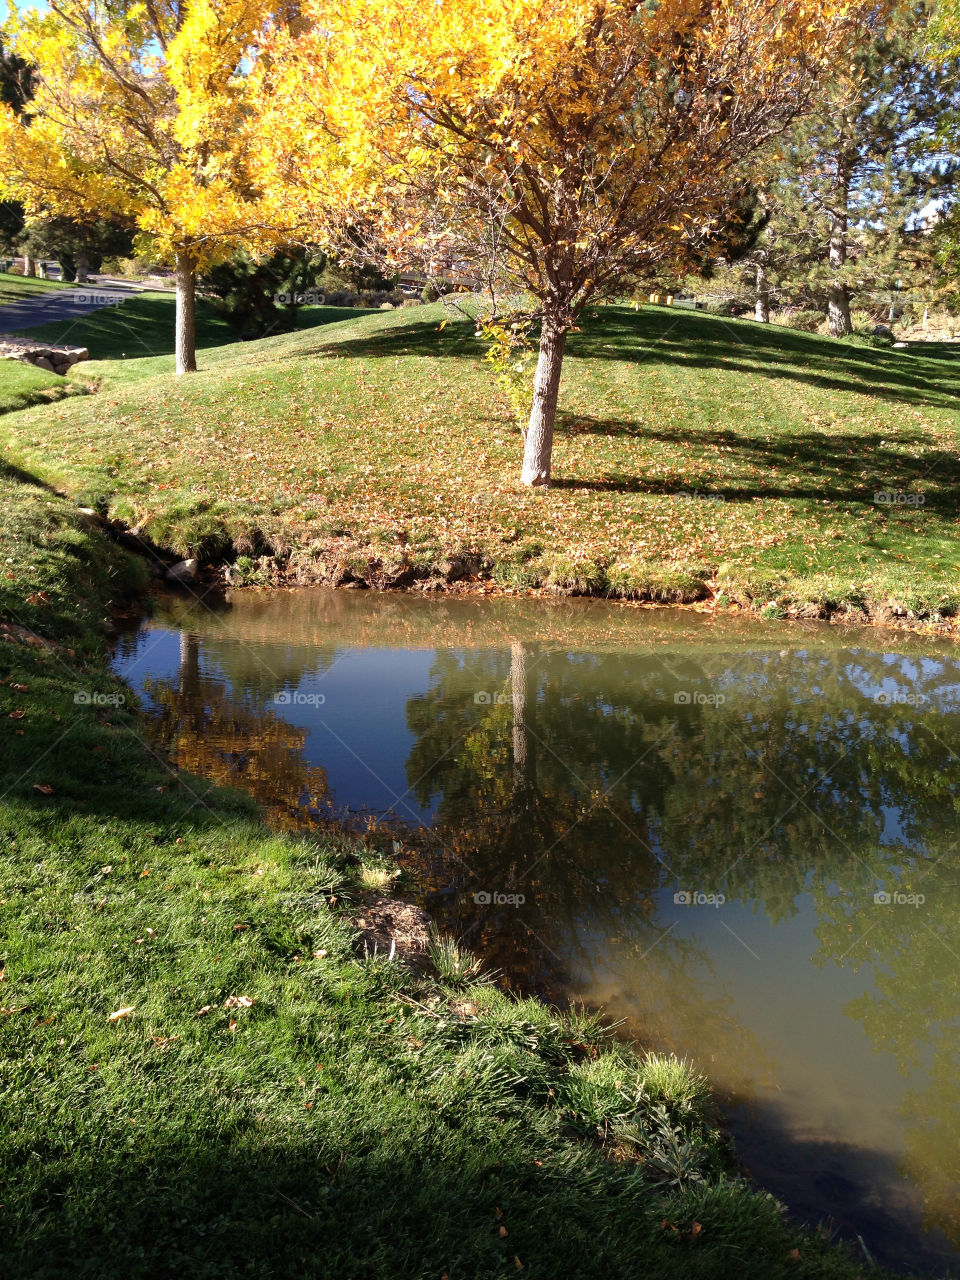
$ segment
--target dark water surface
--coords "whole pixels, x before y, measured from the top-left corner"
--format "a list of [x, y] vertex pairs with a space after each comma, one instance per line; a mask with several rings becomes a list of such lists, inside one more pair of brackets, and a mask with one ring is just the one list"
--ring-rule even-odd
[[155, 733], [182, 768], [249, 791], [277, 825], [300, 829], [339, 814], [411, 828], [408, 859], [434, 917], [526, 990], [603, 1004], [650, 1043], [691, 1057], [730, 1099], [731, 1126], [748, 1168], [802, 1218], [826, 1221], [888, 1265], [939, 1275], [960, 1275], [960, 825], [960, 651], [949, 643], [879, 631], [725, 622], [679, 611], [645, 611], [586, 601], [437, 600], [349, 591], [237, 594], [226, 610], [188, 599], [169, 602], [118, 647], [114, 666], [142, 696]]

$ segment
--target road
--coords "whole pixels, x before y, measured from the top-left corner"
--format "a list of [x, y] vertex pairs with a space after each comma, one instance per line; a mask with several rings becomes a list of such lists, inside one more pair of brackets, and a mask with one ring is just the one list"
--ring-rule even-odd
[[115, 306], [141, 292], [138, 288], [112, 283], [104, 285], [93, 283], [65, 289], [41, 293], [19, 301], [0, 305], [0, 333], [10, 333], [52, 323], [68, 324], [90, 313], [109, 306]]

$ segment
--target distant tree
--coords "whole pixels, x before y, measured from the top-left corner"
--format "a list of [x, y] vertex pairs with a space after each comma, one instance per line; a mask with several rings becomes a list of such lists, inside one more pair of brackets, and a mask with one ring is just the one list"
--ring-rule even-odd
[[23, 11], [9, 23], [15, 53], [34, 70], [30, 115], [21, 118], [13, 107], [0, 108], [0, 193], [21, 200], [32, 218], [65, 218], [85, 224], [104, 218], [149, 236], [157, 255], [175, 264], [177, 289], [176, 356], [178, 373], [196, 369], [194, 302], [197, 269], [231, 253], [259, 229], [258, 207], [247, 177], [244, 148], [249, 110], [246, 69], [270, 7], [252, 0], [187, 0], [183, 3], [119, 0], [103, 6], [90, 0], [53, 0], [44, 9]]
[[0, 37], [0, 104], [11, 109], [18, 114], [22, 114], [33, 94], [35, 83], [34, 74], [28, 62], [15, 53], [5, 49], [2, 37]]
[[233, 327], [245, 335], [259, 337], [277, 329], [292, 327], [303, 298], [319, 290], [318, 282], [326, 267], [326, 256], [316, 251], [288, 249], [277, 251], [268, 257], [258, 258], [240, 250], [227, 261], [213, 266], [201, 276], [202, 285], [218, 299], [219, 307]]
[[133, 238], [129, 229], [108, 221], [79, 222], [65, 217], [28, 223], [18, 238], [20, 251], [32, 258], [53, 257], [60, 263], [62, 280], [85, 282], [89, 271], [98, 271], [105, 256], [127, 256], [132, 252]]
[[784, 149], [779, 178], [773, 189], [776, 203], [769, 230], [770, 252], [782, 256], [784, 284], [795, 300], [825, 307], [832, 336], [841, 337], [852, 331], [851, 300], [860, 292], [886, 289], [909, 265], [903, 254], [903, 239], [922, 208], [953, 179], [953, 165], [937, 154], [937, 134], [943, 113], [958, 101], [958, 64], [932, 68], [918, 52], [916, 32], [925, 20], [925, 6], [913, 4], [899, 9], [887, 26], [853, 49], [841, 70], [826, 82], [814, 110], [800, 123]]
[[521, 478], [528, 485], [549, 484], [555, 415], [566, 339], [585, 305], [666, 264], [683, 263], [743, 189], [741, 165], [808, 106], [817, 78], [861, 37], [864, 22], [882, 22], [882, 10], [834, 0], [776, 0], [764, 5], [673, 0], [651, 5], [640, 0], [463, 0], [455, 5], [425, 4], [420, 0], [306, 0], [298, 7], [305, 29], [280, 29], [260, 69], [260, 88], [271, 103], [259, 134], [264, 145], [264, 175], [290, 217], [297, 215], [345, 256], [359, 252], [348, 234], [363, 228], [395, 269], [416, 263], [431, 277], [443, 269], [535, 298], [541, 324], [539, 354]]

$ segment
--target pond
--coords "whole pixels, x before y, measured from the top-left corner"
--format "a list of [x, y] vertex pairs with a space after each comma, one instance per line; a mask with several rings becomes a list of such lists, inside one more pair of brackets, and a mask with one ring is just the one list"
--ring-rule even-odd
[[248, 791], [277, 826], [298, 830], [338, 819], [394, 836], [422, 900], [443, 929], [460, 937], [519, 989], [604, 1006], [643, 1041], [694, 1059], [726, 1098], [729, 1125], [748, 1170], [804, 1220], [822, 1221], [887, 1265], [935, 1275], [956, 1274], [960, 1237], [960, 827], [960, 652], [949, 642], [879, 631], [713, 619], [686, 611], [638, 609], [598, 602], [424, 597], [321, 590], [235, 594], [229, 604], [172, 599], [116, 646], [115, 669], [141, 694], [152, 732], [183, 769]]

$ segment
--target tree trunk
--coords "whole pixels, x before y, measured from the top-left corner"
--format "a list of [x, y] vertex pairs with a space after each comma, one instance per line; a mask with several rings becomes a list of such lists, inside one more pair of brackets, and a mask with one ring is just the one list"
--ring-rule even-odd
[[[842, 276], [848, 255], [848, 217], [850, 194], [850, 176], [853, 160], [849, 150], [841, 151], [837, 169], [837, 178], [834, 193], [834, 207], [831, 215], [829, 249], [829, 266], [831, 277], [828, 299], [828, 317], [830, 334], [834, 337], [843, 337], [852, 332], [850, 309], [850, 290]], [[848, 121], [848, 135], [851, 128]]]
[[770, 317], [770, 294], [766, 266], [762, 263], [758, 263], [756, 267], [756, 278], [755, 321], [763, 323], [769, 323]]
[[195, 308], [196, 262], [189, 253], [181, 252], [176, 257], [176, 331], [175, 336], [176, 374], [196, 371]]
[[32, 256], [24, 255], [24, 266], [23, 271], [24, 277], [35, 278], [37, 273], [35, 260]]
[[532, 409], [526, 434], [523, 467], [521, 479], [523, 484], [531, 486], [547, 486], [550, 482], [553, 436], [566, 335], [566, 328], [548, 317], [543, 322], [534, 386]]
[[527, 698], [527, 683], [526, 651], [521, 641], [513, 641], [511, 647], [512, 742], [513, 756], [513, 791], [515, 795], [521, 793], [526, 787], [528, 779], [528, 744], [525, 718]]
[[76, 265], [76, 282], [79, 284], [84, 284], [88, 282], [89, 274], [89, 260], [85, 251], [81, 251], [77, 254]]

